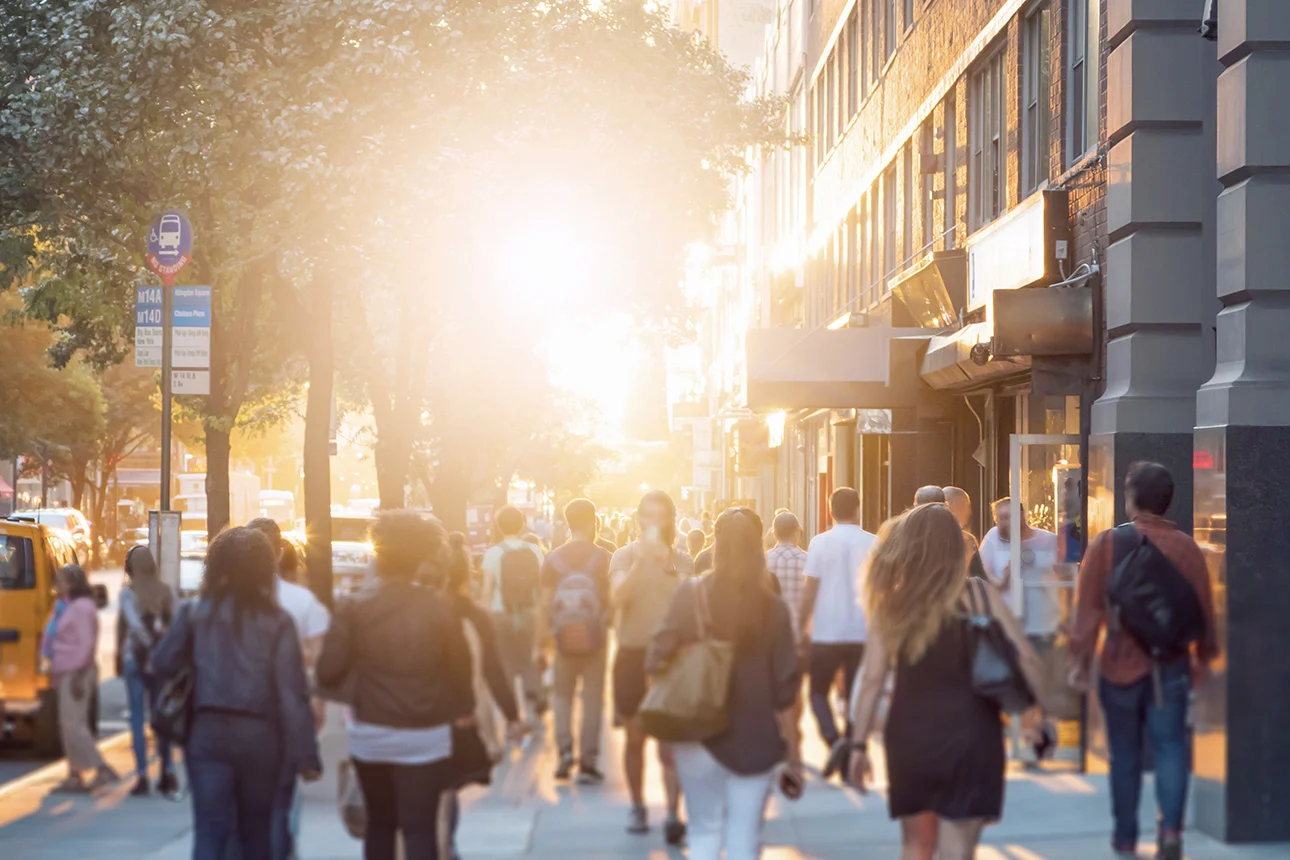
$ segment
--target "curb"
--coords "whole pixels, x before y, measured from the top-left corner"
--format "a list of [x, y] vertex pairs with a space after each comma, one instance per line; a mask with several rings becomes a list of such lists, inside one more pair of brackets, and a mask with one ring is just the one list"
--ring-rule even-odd
[[[26, 788], [51, 778], [56, 772], [65, 767], [65, 759], [59, 759], [41, 767], [36, 770], [8, 782], [0, 786], [0, 801]], [[129, 730], [115, 733], [99, 741], [96, 745], [100, 752], [106, 752], [129, 744], [130, 738]]]

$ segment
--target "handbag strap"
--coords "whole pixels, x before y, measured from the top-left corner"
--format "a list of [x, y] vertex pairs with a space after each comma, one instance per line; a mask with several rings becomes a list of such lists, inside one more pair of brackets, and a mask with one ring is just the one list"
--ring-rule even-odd
[[985, 583], [980, 579], [969, 577], [967, 581], [967, 591], [969, 608], [972, 618], [993, 618], [989, 603], [988, 594], [984, 593]]
[[711, 620], [706, 590], [703, 586], [701, 579], [695, 579], [693, 585], [695, 593], [695, 599], [694, 603], [697, 637], [699, 641], [706, 639]]

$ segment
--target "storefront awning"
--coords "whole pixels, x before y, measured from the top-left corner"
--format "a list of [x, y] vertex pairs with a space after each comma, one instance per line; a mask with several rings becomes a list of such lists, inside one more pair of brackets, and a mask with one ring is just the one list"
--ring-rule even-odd
[[758, 329], [749, 331], [746, 338], [747, 406], [756, 411], [831, 408], [884, 409], [920, 405], [931, 391], [919, 378], [919, 355], [928, 338], [925, 331], [877, 327], [826, 329]]
[[991, 334], [989, 323], [975, 323], [953, 333], [932, 337], [922, 358], [920, 369], [920, 377], [931, 388], [939, 390], [959, 390], [968, 389], [1024, 372], [1030, 368], [1030, 357], [996, 357], [990, 354]]

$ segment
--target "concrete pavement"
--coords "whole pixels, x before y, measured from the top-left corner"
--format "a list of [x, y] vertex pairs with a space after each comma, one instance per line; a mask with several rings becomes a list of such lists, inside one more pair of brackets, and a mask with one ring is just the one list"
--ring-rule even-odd
[[[467, 791], [458, 846], [466, 860], [508, 860], [522, 857], [601, 860], [684, 856], [665, 849], [658, 826], [649, 836], [635, 837], [624, 832], [628, 803], [614, 738], [607, 738], [606, 785], [594, 789], [553, 783], [555, 756], [546, 737], [540, 735], [512, 753], [490, 788]], [[189, 804], [128, 797], [129, 781], [93, 798], [52, 796], [48, 791], [62, 775], [61, 769], [7, 790], [0, 786], [0, 856], [39, 860], [93, 857], [97, 860], [182, 860], [192, 855]], [[1010, 776], [1004, 820], [988, 830], [979, 860], [1083, 860], [1111, 856], [1108, 846], [1109, 804], [1106, 777], [1061, 773], [1033, 774], [1018, 772]], [[767, 860], [898, 860], [899, 828], [888, 819], [881, 785], [868, 796], [811, 779], [805, 798], [795, 804], [774, 797], [766, 830]], [[352, 860], [361, 856], [361, 845], [347, 835], [336, 814], [334, 773], [345, 746], [338, 710], [333, 712], [323, 738], [328, 777], [306, 788], [300, 856], [306, 860]], [[1290, 846], [1228, 847], [1193, 832], [1186, 837], [1189, 860], [1290, 860]], [[653, 824], [661, 823], [663, 798], [655, 764], [651, 761], [648, 794]], [[130, 768], [128, 747], [118, 739], [107, 743], [109, 759], [124, 773]], [[1153, 814], [1148, 784], [1142, 812], [1143, 833], [1152, 834]], [[823, 748], [808, 741], [807, 760], [822, 761]], [[1154, 851], [1145, 843], [1140, 856], [1150, 857]]]

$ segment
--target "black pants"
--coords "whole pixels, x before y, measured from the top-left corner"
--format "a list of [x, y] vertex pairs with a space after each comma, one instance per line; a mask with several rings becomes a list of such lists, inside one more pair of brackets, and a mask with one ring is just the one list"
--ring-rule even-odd
[[438, 815], [440, 795], [450, 787], [451, 767], [448, 760], [418, 765], [371, 763], [354, 760], [367, 812], [367, 832], [364, 841], [364, 860], [395, 860], [397, 832], [403, 835], [406, 860], [438, 860]]
[[[823, 740], [832, 746], [840, 737], [833, 709], [829, 696], [839, 669], [843, 670], [846, 695], [850, 696], [864, 653], [865, 643], [812, 643], [810, 651], [809, 672], [809, 689], [811, 706]], [[847, 729], [848, 735], [852, 724], [848, 712]]]

